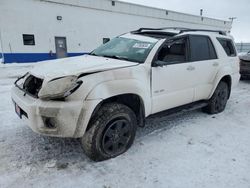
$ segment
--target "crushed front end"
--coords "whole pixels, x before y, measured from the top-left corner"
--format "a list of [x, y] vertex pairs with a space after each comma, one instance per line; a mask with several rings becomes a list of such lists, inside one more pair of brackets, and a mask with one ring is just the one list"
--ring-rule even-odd
[[18, 115], [21, 119], [25, 119], [28, 123], [32, 130], [38, 133], [50, 136], [63, 137], [78, 137], [77, 128], [79, 125], [81, 117], [80, 114], [83, 114], [83, 105], [84, 101], [80, 101], [60, 100], [62, 99], [54, 100], [44, 100], [39, 97], [39, 93], [43, 86], [44, 80], [35, 76], [30, 74], [26, 74], [15, 82], [15, 86], [12, 88], [11, 95], [13, 102], [15, 106], [15, 110]]

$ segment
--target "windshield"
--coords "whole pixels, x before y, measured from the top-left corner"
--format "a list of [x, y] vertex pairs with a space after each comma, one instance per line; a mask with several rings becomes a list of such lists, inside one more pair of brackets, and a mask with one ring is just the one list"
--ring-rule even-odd
[[121, 37], [117, 37], [108, 42], [109, 43], [104, 44], [92, 52], [90, 55], [100, 56], [118, 59], [124, 60], [141, 63], [144, 63], [150, 51], [151, 51], [155, 44], [155, 42], [148, 42], [134, 39]]

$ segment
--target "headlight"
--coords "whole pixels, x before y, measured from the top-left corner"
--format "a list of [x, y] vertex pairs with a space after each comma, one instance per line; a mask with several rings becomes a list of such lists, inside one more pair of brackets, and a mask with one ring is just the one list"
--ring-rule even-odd
[[42, 99], [53, 99], [64, 98], [68, 96], [74, 92], [75, 90], [79, 88], [82, 83], [82, 81], [77, 81], [78, 78], [75, 76], [66, 76], [68, 77], [57, 78], [50, 81], [43, 85], [38, 94], [38, 97]]

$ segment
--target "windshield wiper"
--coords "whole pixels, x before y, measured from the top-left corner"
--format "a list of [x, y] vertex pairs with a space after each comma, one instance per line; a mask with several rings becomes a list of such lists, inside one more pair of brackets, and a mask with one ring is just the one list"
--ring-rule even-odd
[[103, 57], [117, 59], [121, 60], [132, 61], [126, 57], [114, 55], [103, 55]]
[[94, 53], [90, 53], [90, 55], [95, 56], [103, 57], [117, 59], [126, 59], [121, 57], [120, 56], [110, 55], [98, 55]]
[[90, 55], [102, 57], [110, 58], [115, 59], [128, 61], [133, 62], [141, 63], [142, 62], [132, 60], [126, 57], [114, 55], [98, 55], [94, 53], [91, 53]]

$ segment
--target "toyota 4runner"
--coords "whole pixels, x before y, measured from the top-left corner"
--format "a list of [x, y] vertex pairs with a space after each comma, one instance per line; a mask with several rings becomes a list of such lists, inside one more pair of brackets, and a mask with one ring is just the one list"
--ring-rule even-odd
[[95, 161], [99, 161], [115, 157], [125, 152], [133, 143], [138, 125], [143, 128], [145, 118], [153, 114], [178, 107], [193, 106], [197, 105], [210, 115], [222, 112], [225, 108], [231, 92], [231, 88], [237, 85], [240, 77], [239, 70], [239, 61], [232, 37], [227, 33], [220, 31], [164, 28], [158, 29], [142, 28], [119, 36], [106, 43], [87, 55], [38, 63], [35, 68], [16, 81], [12, 91], [12, 98], [15, 106], [15, 110], [19, 117], [27, 120], [28, 124], [33, 131], [49, 136], [81, 138], [81, 142], [86, 154]]

